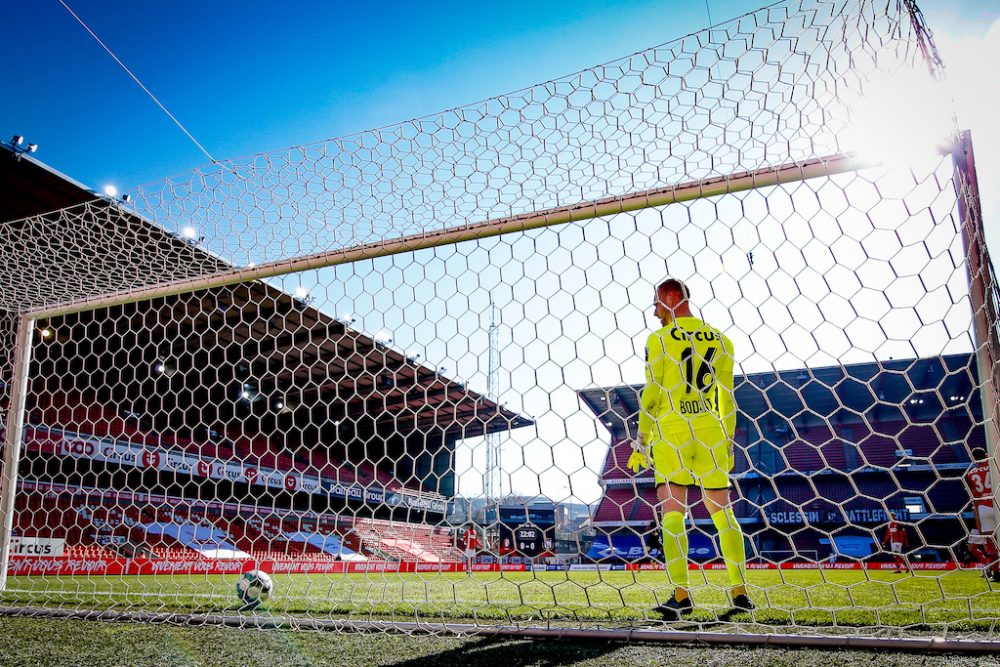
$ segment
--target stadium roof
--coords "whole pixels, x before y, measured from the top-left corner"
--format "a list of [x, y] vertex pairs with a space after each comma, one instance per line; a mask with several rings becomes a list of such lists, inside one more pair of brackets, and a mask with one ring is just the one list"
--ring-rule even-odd
[[[967, 408], [978, 420], [982, 412], [977, 385], [975, 365], [971, 354], [956, 354], [924, 359], [891, 360], [838, 366], [796, 369], [736, 376], [734, 385], [740, 421], [750, 420], [773, 429], [791, 421], [798, 424], [857, 419], [864, 415], [872, 421], [899, 419], [933, 420], [946, 409]], [[642, 385], [622, 385], [618, 387], [586, 389], [578, 392], [583, 402], [617, 439], [636, 434]]]
[[81, 204], [99, 197], [97, 193], [26, 154], [17, 156], [8, 143], [0, 142], [0, 217], [0, 222], [9, 222]]
[[[67, 384], [84, 376], [89, 387], [102, 389], [101, 400], [140, 412], [156, 411], [171, 417], [161, 428], [187, 428], [244, 417], [247, 407], [234, 400], [247, 382], [266, 403], [276, 399], [289, 408], [307, 408], [306, 422], [321, 417], [333, 422], [363, 416], [379, 432], [378, 422], [391, 422], [393, 432], [435, 431], [470, 437], [531, 425], [532, 421], [501, 407], [494, 402], [339, 321], [304, 301], [261, 280], [38, 322], [55, 334], [35, 348], [35, 358], [42, 367], [70, 354], [92, 361], [84, 374], [57, 373]], [[230, 265], [186, 238], [171, 233], [37, 161], [0, 142], [0, 258], [8, 273], [0, 284], [0, 308], [11, 311], [231, 269]], [[113, 387], [142, 387], [127, 396]], [[70, 215], [49, 215], [70, 206]], [[83, 262], [77, 248], [89, 247]]]
[[131, 212], [122, 203], [87, 188], [27, 155], [17, 153], [0, 141], [0, 258], [5, 270], [5, 280], [0, 283], [0, 309], [17, 312], [72, 300], [85, 299], [173, 280], [208, 275], [231, 267], [219, 258], [199, 248], [189, 240], [171, 233]]

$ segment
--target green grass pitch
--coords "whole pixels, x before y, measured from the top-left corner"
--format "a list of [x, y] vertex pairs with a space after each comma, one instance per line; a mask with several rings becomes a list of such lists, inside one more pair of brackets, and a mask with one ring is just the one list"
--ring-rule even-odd
[[48, 619], [0, 617], [0, 636], [3, 640], [0, 665], [51, 665], [57, 667], [353, 667], [385, 666], [402, 667], [631, 667], [635, 666], [702, 667], [803, 667], [816, 664], [828, 667], [979, 667], [1000, 665], [1000, 660], [988, 655], [914, 654], [885, 649], [877, 651], [851, 650], [784, 649], [775, 647], [705, 646], [686, 644], [623, 644], [605, 641], [531, 640], [392, 635], [383, 633], [345, 634], [139, 624]]
[[[575, 622], [603, 621], [627, 624], [649, 620], [648, 610], [668, 598], [670, 591], [662, 571], [564, 572], [447, 574], [439, 573], [375, 573], [344, 575], [274, 575], [275, 593], [259, 612], [318, 618], [360, 617], [393, 620], [478, 619], [485, 623], [507, 620], [563, 620]], [[752, 619], [744, 614], [736, 618], [785, 628], [797, 626], [899, 627], [908, 626], [936, 626], [988, 630], [1000, 617], [1000, 586], [993, 590], [980, 574], [968, 571], [930, 572], [898, 575], [886, 571], [750, 571], [750, 592], [759, 607]], [[57, 606], [62, 608], [194, 613], [238, 610], [234, 589], [236, 576], [198, 575], [131, 576], [12, 577], [7, 592], [0, 594], [0, 604], [7, 606]], [[729, 607], [724, 571], [692, 572], [693, 593], [697, 609], [691, 620], [710, 622]]]

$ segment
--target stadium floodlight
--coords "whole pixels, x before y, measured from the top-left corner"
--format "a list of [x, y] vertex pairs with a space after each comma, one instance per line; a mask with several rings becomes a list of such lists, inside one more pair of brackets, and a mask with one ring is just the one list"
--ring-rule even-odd
[[152, 366], [152, 369], [155, 374], [170, 377], [174, 375], [178, 369], [175, 360], [171, 359], [162, 359], [154, 362]]
[[239, 398], [244, 401], [251, 403], [255, 402], [262, 398], [262, 394], [259, 388], [251, 383], [243, 383], [239, 393]]
[[199, 234], [197, 228], [191, 225], [187, 225], [182, 228], [181, 233], [182, 237], [190, 241], [195, 241], [199, 239]]
[[11, 140], [10, 144], [16, 157], [19, 159], [26, 153], [35, 153], [38, 148], [38, 144], [34, 143], [30, 143], [26, 146], [24, 146], [24, 137], [20, 135], [14, 135]]
[[45, 328], [40, 329], [40, 334], [43, 339], [49, 339], [53, 337], [53, 333], [52, 329], [48, 327], [43, 327]]
[[104, 194], [110, 197], [115, 197], [118, 193], [117, 187], [113, 185], [109, 184], [104, 186], [103, 190]]
[[906, 509], [912, 517], [923, 514], [927, 511], [922, 500], [918, 497], [908, 497], [904, 499]]

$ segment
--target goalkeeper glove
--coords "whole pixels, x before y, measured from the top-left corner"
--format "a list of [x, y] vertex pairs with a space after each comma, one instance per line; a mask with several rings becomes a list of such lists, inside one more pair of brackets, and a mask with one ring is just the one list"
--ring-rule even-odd
[[626, 465], [636, 474], [641, 470], [649, 467], [649, 458], [647, 454], [647, 448], [641, 441], [637, 440], [632, 443], [633, 451]]

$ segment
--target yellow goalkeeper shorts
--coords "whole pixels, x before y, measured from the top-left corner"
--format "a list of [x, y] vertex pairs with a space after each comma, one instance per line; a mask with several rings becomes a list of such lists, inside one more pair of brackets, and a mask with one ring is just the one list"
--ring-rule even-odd
[[730, 449], [730, 440], [721, 428], [702, 429], [665, 432], [662, 439], [652, 440], [651, 447], [656, 484], [670, 483], [685, 486], [697, 485], [709, 490], [731, 488], [729, 474], [733, 466], [733, 461]]

